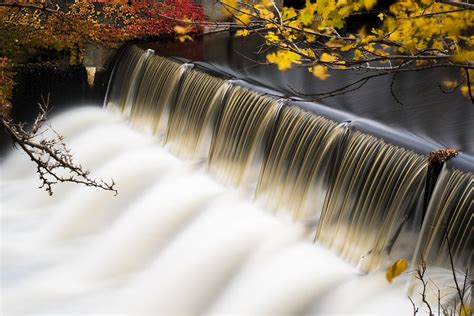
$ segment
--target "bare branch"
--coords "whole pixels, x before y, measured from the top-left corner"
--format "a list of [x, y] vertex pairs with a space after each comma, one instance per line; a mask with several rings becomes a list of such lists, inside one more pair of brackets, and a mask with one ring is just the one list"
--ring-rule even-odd
[[[2, 110], [0, 118], [0, 123], [11, 138], [14, 146], [19, 146], [29, 157], [36, 165], [36, 170], [41, 181], [40, 188], [44, 188], [51, 196], [53, 193], [53, 185], [58, 183], [69, 182], [81, 184], [92, 187], [98, 188], [118, 194], [113, 179], [109, 182], [94, 179], [90, 177], [90, 172], [74, 162], [71, 152], [64, 142], [64, 137], [52, 130], [56, 136], [52, 138], [46, 138], [38, 140], [39, 132], [47, 119], [47, 106], [39, 104], [40, 112], [32, 125], [27, 130], [24, 123], [14, 123], [9, 115], [9, 111], [2, 111], [6, 109], [12, 108], [6, 104], [1, 106]], [[63, 171], [66, 175], [60, 175]]]
[[461, 1], [445, 0], [435, 0], [435, 2], [449, 5], [459, 7], [465, 9], [474, 10], [474, 4], [469, 4], [471, 3]]
[[422, 291], [420, 294], [422, 301], [427, 307], [429, 311], [429, 316], [434, 316], [432, 309], [429, 302], [428, 302], [426, 297], [427, 281], [425, 281], [426, 267], [426, 262], [423, 260], [421, 263], [420, 267], [415, 271], [416, 275], [415, 277], [422, 283]]
[[410, 296], [408, 296], [409, 299], [413, 307], [413, 315], [416, 316], [416, 314], [417, 314], [419, 310], [418, 307], [417, 308], [414, 302]]
[[467, 87], [468, 93], [472, 104], [473, 102], [474, 104], [474, 99], [472, 91], [471, 80], [469, 72], [470, 71], [466, 68], [464, 68], [465, 74], [466, 75]]
[[463, 296], [464, 291], [460, 288], [457, 278], [455, 269], [454, 262], [451, 249], [451, 245], [449, 239], [448, 231], [447, 227], [445, 227], [444, 232], [445, 238], [447, 245], [448, 253], [450, 262], [451, 270], [456, 288], [457, 293], [460, 300], [461, 307], [463, 308], [464, 306], [464, 294]]
[[396, 78], [399, 73], [397, 73], [397, 72], [393, 74], [390, 85], [390, 91], [392, 96], [396, 101], [399, 104], [403, 106], [403, 103], [399, 100], [394, 91], [394, 85]]

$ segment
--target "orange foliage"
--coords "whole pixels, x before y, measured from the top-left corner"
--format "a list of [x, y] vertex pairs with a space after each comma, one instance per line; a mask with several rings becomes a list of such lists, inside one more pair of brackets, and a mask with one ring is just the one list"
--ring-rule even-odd
[[72, 64], [79, 62], [84, 48], [87, 43], [97, 43], [111, 47], [120, 42], [136, 38], [153, 37], [170, 37], [175, 35], [175, 26], [185, 26], [191, 34], [201, 32], [201, 27], [197, 24], [190, 24], [186, 21], [203, 21], [205, 16], [201, 7], [195, 4], [190, 0], [167, 0], [163, 2], [149, 1], [134, 1], [130, 4], [126, 1], [107, 0], [87, 1], [76, 0], [65, 9], [59, 9], [55, 6], [43, 0], [37, 1], [10, 1], [11, 6], [0, 7], [0, 56], [17, 57], [18, 54], [31, 55], [43, 50], [51, 50], [70, 53]]

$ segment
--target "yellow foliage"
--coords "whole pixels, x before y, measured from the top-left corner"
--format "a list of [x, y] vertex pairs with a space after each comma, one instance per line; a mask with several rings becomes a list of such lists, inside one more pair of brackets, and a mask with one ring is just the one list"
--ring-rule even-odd
[[454, 62], [455, 61], [464, 62], [470, 62], [474, 61], [474, 50], [459, 50], [453, 57]]
[[331, 55], [327, 53], [323, 53], [320, 58], [320, 61], [324, 62], [328, 62], [328, 63], [336, 61], [338, 58], [335, 56]]
[[[394, 0], [387, 11], [376, 14], [381, 24], [370, 30], [363, 28], [358, 32], [352, 33], [346, 30], [342, 33], [338, 30], [343, 28], [347, 17], [362, 11], [372, 10], [378, 4], [377, 0], [306, 0], [304, 7], [300, 9], [285, 7], [281, 9], [281, 18], [268, 8], [272, 5], [272, 0], [260, 0], [252, 5], [250, 1], [242, 2], [235, 0], [221, 0], [226, 4], [239, 9], [234, 14], [236, 24], [248, 27], [249, 32], [239, 31], [238, 36], [247, 36], [251, 29], [261, 29], [263, 25], [267, 32], [265, 38], [268, 46], [277, 46], [280, 50], [267, 56], [267, 62], [277, 64], [279, 69], [286, 70], [299, 63], [302, 56], [306, 61], [326, 63], [333, 63], [334, 68], [352, 68], [353, 64], [348, 59], [352, 56], [353, 61], [367, 60], [367, 64], [357, 63], [357, 67], [373, 66], [370, 60], [374, 59], [381, 63], [389, 63], [386, 67], [394, 67], [407, 60], [411, 60], [414, 56], [423, 55], [423, 59], [415, 60], [409, 64], [419, 67], [449, 62], [456, 66], [474, 60], [474, 52], [471, 48], [474, 44], [474, 36], [470, 33], [474, 19], [470, 10], [455, 10], [452, 6], [432, 0]], [[317, 78], [326, 78], [328, 69], [321, 64], [310, 68]], [[324, 52], [319, 58], [313, 53], [319, 46]], [[299, 51], [303, 56], [287, 51], [291, 47], [293, 52]], [[346, 63], [340, 58], [344, 54]], [[384, 59], [391, 56], [395, 58]]]
[[238, 4], [237, 0], [222, 0], [221, 2], [223, 5], [222, 12], [223, 10], [224, 15], [229, 16], [230, 16], [234, 15], [238, 6]]
[[269, 7], [273, 5], [272, 0], [262, 0], [260, 3], [261, 5], [265, 7]]
[[279, 41], [279, 36], [274, 33], [275, 32], [270, 31], [265, 35], [265, 39], [270, 42], [275, 43]]
[[350, 44], [347, 44], [343, 46], [339, 49], [341, 49], [341, 51], [345, 52], [350, 50], [354, 48], [354, 44], [352, 43], [348, 43]]
[[177, 39], [181, 42], [184, 42], [188, 40], [191, 41], [193, 41], [192, 37], [188, 35], [180, 35], [176, 37], [178, 38]]
[[371, 9], [372, 9], [377, 2], [377, 0], [363, 0], [363, 3], [365, 8], [370, 10]]
[[290, 7], [284, 7], [281, 11], [281, 13], [283, 21], [285, 21], [297, 17], [297, 14], [294, 8]]
[[272, 63], [277, 65], [279, 70], [281, 71], [285, 71], [291, 68], [293, 63], [294, 64], [300, 64], [301, 62], [301, 56], [298, 54], [294, 52], [286, 50], [278, 50], [277, 52], [268, 54], [266, 58], [269, 63]]
[[236, 32], [236, 36], [242, 36], [244, 37], [249, 35], [250, 33], [250, 31], [246, 29], [242, 29], [244, 30], [239, 30]]
[[466, 84], [465, 84], [461, 86], [461, 91], [464, 96], [468, 96], [469, 94], [469, 86]]
[[340, 48], [344, 46], [345, 45], [345, 41], [337, 38], [333, 38], [331, 39], [325, 43], [326, 46], [332, 48]]
[[313, 50], [311, 49], [302, 49], [300, 50], [301, 54], [302, 54], [312, 59], [314, 59], [316, 56]]
[[312, 24], [314, 16], [315, 9], [316, 9], [315, 5], [307, 5], [306, 7], [301, 10], [299, 15], [299, 19], [303, 25], [307, 26], [311, 24]]
[[259, 17], [263, 19], [273, 19], [274, 17], [274, 13], [267, 9], [263, 8], [262, 8], [258, 10]]
[[313, 43], [316, 39], [316, 36], [314, 34], [306, 33], [305, 36], [306, 36], [306, 40], [311, 43], [312, 41]]
[[250, 9], [246, 8], [242, 8], [241, 10], [240, 8], [240, 13], [236, 14], [236, 23], [239, 25], [244, 26], [249, 24], [252, 18], [251, 12]]
[[286, 24], [287, 26], [291, 28], [300, 29], [302, 27], [302, 23], [298, 20], [293, 20], [295, 21], [292, 21]]
[[392, 282], [394, 278], [398, 277], [401, 273], [405, 271], [408, 266], [407, 260], [405, 259], [398, 259], [392, 266], [387, 269], [386, 274], [386, 278], [389, 283], [391, 283]]
[[330, 75], [328, 72], [328, 68], [324, 66], [320, 65], [317, 65], [308, 69], [316, 77], [322, 80], [324, 80], [331, 76]]
[[178, 34], [185, 34], [189, 32], [189, 28], [187, 27], [185, 27], [177, 25], [177, 26], [174, 27], [174, 31]]

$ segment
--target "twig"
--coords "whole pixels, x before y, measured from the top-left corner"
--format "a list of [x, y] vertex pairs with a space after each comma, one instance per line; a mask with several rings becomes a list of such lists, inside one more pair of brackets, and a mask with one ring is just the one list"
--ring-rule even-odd
[[447, 245], [449, 258], [451, 267], [451, 270], [455, 284], [458, 295], [460, 300], [461, 308], [464, 308], [464, 292], [460, 287], [457, 278], [455, 269], [454, 262], [451, 250], [451, 245], [449, 240], [448, 231], [446, 227], [445, 226], [444, 233]]
[[423, 286], [421, 295], [422, 301], [427, 307], [429, 311], [429, 315], [432, 316], [434, 315], [432, 311], [432, 309], [429, 303], [426, 298], [426, 289], [427, 281], [423, 280], [426, 272], [426, 262], [423, 260], [419, 269], [416, 270], [416, 278], [421, 281]]
[[414, 302], [410, 296], [408, 296], [409, 299], [413, 307], [413, 315], [415, 316], [418, 312], [419, 311], [418, 306], [417, 308]]
[[446, 0], [435, 0], [435, 2], [445, 4], [454, 6], [466, 9], [473, 10], [474, 10], [474, 4], [471, 4], [467, 2], [458, 1]]
[[[116, 196], [118, 193], [113, 179], [109, 183], [102, 180], [96, 180], [91, 178], [88, 170], [83, 169], [81, 165], [75, 164], [70, 150], [64, 142], [64, 137], [60, 135], [51, 129], [56, 135], [56, 137], [36, 141], [35, 138], [39, 135], [38, 132], [47, 120], [47, 105], [43, 105], [39, 104], [40, 112], [29, 130], [26, 129], [24, 123], [14, 123], [8, 114], [0, 116], [0, 124], [10, 136], [14, 145], [19, 146], [29, 157], [36, 165], [36, 170], [41, 181], [40, 188], [44, 188], [51, 196], [53, 193], [52, 186], [57, 183], [70, 182], [114, 192]], [[60, 170], [65, 170], [68, 175], [63, 176], [59, 174]], [[5, 104], [1, 107], [9, 108]]]
[[397, 76], [400, 73], [396, 72], [395, 72], [392, 77], [392, 79], [390, 85], [390, 91], [392, 96], [396, 101], [399, 104], [403, 106], [403, 103], [399, 100], [394, 91], [394, 86], [395, 80]]
[[468, 69], [464, 68], [465, 73], [466, 75], [467, 87], [471, 102], [472, 103], [474, 103], [473, 92], [472, 94], [471, 85], [471, 81], [469, 71]]

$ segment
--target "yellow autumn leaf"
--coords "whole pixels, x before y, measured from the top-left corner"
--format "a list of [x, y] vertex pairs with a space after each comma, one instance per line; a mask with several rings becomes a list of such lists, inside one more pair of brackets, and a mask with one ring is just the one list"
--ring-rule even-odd
[[174, 27], [174, 31], [178, 34], [185, 34], [189, 32], [189, 28], [187, 27], [177, 25], [177, 26]]
[[324, 80], [331, 76], [330, 75], [328, 72], [328, 68], [324, 66], [320, 65], [317, 65], [309, 69], [311, 73], [316, 77], [322, 80]]
[[262, 0], [260, 3], [261, 5], [265, 7], [269, 7], [273, 5], [272, 0]]
[[467, 96], [469, 93], [469, 87], [468, 85], [465, 85], [461, 86], [461, 91], [464, 96]]
[[237, 0], [222, 0], [221, 2], [223, 6], [222, 10], [224, 15], [229, 16], [230, 16], [234, 15], [236, 10], [238, 6], [238, 4]]
[[288, 23], [284, 23], [286, 24], [284, 25], [289, 27], [298, 29], [301, 28], [302, 24], [299, 20], [294, 20]]
[[282, 20], [285, 21], [291, 19], [297, 16], [297, 14], [294, 8], [290, 7], [283, 7], [282, 12], [281, 10]]
[[240, 13], [236, 15], [236, 23], [239, 25], [244, 26], [249, 24], [251, 20], [252, 16], [251, 15], [251, 11], [247, 8], [242, 8], [241, 10], [240, 8]]
[[380, 13], [376, 16], [382, 21], [384, 20], [384, 14], [382, 13]]
[[340, 48], [345, 45], [345, 42], [346, 41], [335, 38], [333, 38], [331, 39], [325, 43], [326, 46], [332, 48]]
[[279, 41], [279, 37], [273, 32], [272, 31], [268, 32], [265, 36], [265, 39], [270, 42], [274, 43]]
[[269, 20], [274, 18], [274, 13], [267, 9], [263, 8], [261, 9], [259, 9], [258, 12], [260, 18]]
[[276, 52], [268, 54], [266, 58], [269, 63], [272, 63], [277, 65], [279, 70], [281, 71], [285, 71], [291, 68], [293, 63], [294, 64], [299, 64], [301, 63], [300, 58], [301, 60], [301, 56], [299, 54], [289, 51], [280, 50]]
[[354, 44], [352, 43], [348, 43], [350, 44], [345, 45], [340, 48], [340, 50], [346, 52], [344, 51], [348, 51], [352, 49], [353, 47], [354, 49]]
[[399, 31], [395, 31], [391, 33], [390, 34], [388, 38], [390, 40], [396, 42], [400, 41], [402, 38], [402, 33]]
[[377, 2], [377, 0], [363, 0], [364, 7], [367, 9], [372, 9]]
[[309, 49], [301, 49], [300, 52], [304, 55], [308, 57], [313, 59], [316, 58], [314, 51], [312, 49], [308, 48]]
[[176, 37], [178, 38], [177, 39], [181, 42], [185, 42], [186, 40], [193, 41], [192, 37], [188, 35], [180, 35]]
[[362, 56], [363, 58], [363, 55], [361, 51], [357, 49], [355, 50], [354, 51], [354, 57], [353, 55], [354, 60], [359, 60]]
[[327, 53], [323, 53], [320, 58], [320, 61], [325, 62], [333, 62], [337, 60], [337, 57], [334, 56]]
[[467, 61], [473, 61], [474, 59], [474, 50], [460, 50], [453, 56], [453, 60], [456, 61], [462, 62]]
[[405, 271], [408, 266], [407, 260], [405, 259], [398, 259], [392, 266], [387, 269], [386, 274], [386, 278], [389, 283], [391, 283], [392, 282], [394, 278], [398, 277], [401, 273]]
[[241, 30], [239, 30], [236, 32], [236, 36], [242, 36], [244, 37], [249, 35], [250, 34], [249, 30], [245, 29]]
[[306, 33], [305, 36], [306, 36], [306, 40], [311, 43], [312, 41], [313, 43], [316, 39], [316, 36], [314, 34]]
[[306, 26], [310, 25], [311, 24], [313, 20], [314, 8], [311, 6], [307, 6], [301, 10], [299, 16], [299, 20]]

